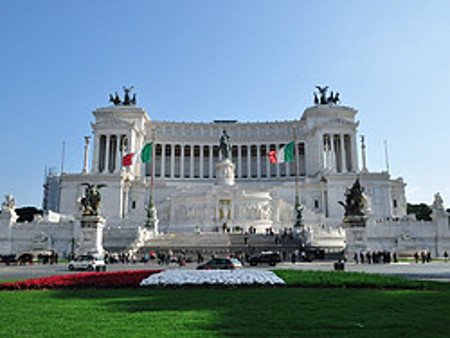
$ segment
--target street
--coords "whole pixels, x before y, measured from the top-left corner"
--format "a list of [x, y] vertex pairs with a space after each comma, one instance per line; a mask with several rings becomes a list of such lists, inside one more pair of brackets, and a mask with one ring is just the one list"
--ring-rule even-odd
[[[363, 264], [345, 263], [345, 271], [354, 272], [360, 272], [401, 276], [409, 279], [422, 280], [432, 280], [446, 282], [450, 281], [450, 263], [438, 262], [433, 262], [424, 264], [407, 263], [385, 264]], [[33, 278], [56, 275], [75, 273], [80, 271], [72, 272], [68, 270], [67, 264], [61, 263], [56, 265], [45, 265], [37, 264], [26, 266], [10, 266], [0, 265], [0, 281], [6, 281]], [[196, 269], [197, 263], [190, 263], [180, 268], [175, 262], [168, 265], [159, 265], [155, 262], [150, 263], [120, 264], [113, 264], [107, 265], [107, 271], [116, 271], [146, 269]], [[286, 269], [305, 270], [328, 271], [334, 270], [333, 262], [292, 263], [288, 262], [282, 262], [274, 268], [266, 265], [250, 268], [253, 269]], [[244, 268], [250, 269], [248, 266]]]

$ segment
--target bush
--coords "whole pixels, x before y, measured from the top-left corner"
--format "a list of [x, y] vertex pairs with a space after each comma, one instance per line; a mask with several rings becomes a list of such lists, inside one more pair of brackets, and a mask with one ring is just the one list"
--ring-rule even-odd
[[141, 281], [146, 278], [155, 273], [161, 272], [163, 270], [135, 270], [131, 271], [107, 272], [95, 272], [71, 274], [53, 276], [49, 277], [45, 277], [14, 282], [0, 283], [0, 290], [12, 290], [35, 289], [50, 289], [73, 288], [128, 288], [139, 287]]

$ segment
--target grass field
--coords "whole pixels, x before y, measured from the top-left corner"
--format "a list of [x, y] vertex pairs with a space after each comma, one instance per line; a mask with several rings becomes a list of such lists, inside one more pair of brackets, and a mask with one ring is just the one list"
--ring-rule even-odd
[[[101, 336], [105, 337], [218, 336], [273, 337], [289, 336], [296, 337], [348, 336], [363, 337], [381, 336], [386, 337], [448, 337], [449, 328], [448, 315], [450, 311], [450, 289], [447, 284], [426, 284], [427, 290], [420, 289], [425, 284], [405, 286], [419, 289], [388, 289], [339, 287], [329, 288], [319, 281], [319, 287], [249, 288], [216, 289], [206, 288], [165, 289], [68, 290], [0, 292], [0, 337], [68, 337], [86, 337]], [[315, 274], [290, 271], [284, 273], [291, 285], [310, 279]], [[329, 281], [347, 274], [331, 273], [318, 279]], [[341, 279], [336, 286], [347, 286]], [[383, 277], [377, 276], [380, 288]], [[395, 287], [389, 278], [390, 287]], [[357, 279], [365, 276], [351, 276]]]

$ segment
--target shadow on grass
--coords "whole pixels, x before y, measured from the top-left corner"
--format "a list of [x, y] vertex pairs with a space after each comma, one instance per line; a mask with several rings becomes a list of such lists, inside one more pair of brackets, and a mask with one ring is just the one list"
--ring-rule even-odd
[[[435, 338], [447, 332], [446, 315], [450, 309], [450, 297], [448, 293], [407, 290], [390, 291], [382, 290], [335, 289], [265, 288], [205, 289], [151, 289], [52, 291], [47, 296], [67, 301], [78, 300], [93, 301], [112, 317], [125, 318], [130, 322], [137, 318], [153, 329], [154, 334], [176, 335], [189, 333], [198, 335], [243, 336], [342, 336], [391, 335], [426, 336], [432, 332]], [[411, 318], [421, 318], [420, 321], [411, 321]]]

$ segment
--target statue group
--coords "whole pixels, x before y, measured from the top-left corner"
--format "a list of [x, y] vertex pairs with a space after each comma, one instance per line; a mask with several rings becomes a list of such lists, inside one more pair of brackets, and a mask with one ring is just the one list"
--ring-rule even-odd
[[121, 105], [125, 106], [136, 105], [137, 99], [136, 101], [136, 96], [135, 92], [131, 98], [130, 93], [132, 91], [133, 87], [123, 87], [124, 93], [124, 97], [123, 102], [116, 91], [114, 95], [112, 94], [109, 95], [109, 102], [113, 103], [116, 106]]
[[86, 186], [85, 191], [85, 195], [80, 201], [82, 208], [82, 214], [85, 216], [98, 216], [100, 208], [101, 196], [99, 190], [107, 185], [101, 184], [95, 186], [92, 184], [86, 183], [82, 183], [81, 186]]
[[348, 189], [345, 194], [346, 200], [345, 198], [345, 203], [341, 201], [337, 202], [344, 207], [345, 211], [344, 216], [365, 216], [365, 209], [367, 205], [366, 198], [364, 195], [364, 188], [360, 184], [359, 179], [356, 180], [352, 187]]
[[14, 210], [15, 208], [15, 198], [10, 194], [6, 194], [5, 196], [4, 194], [5, 200], [2, 204], [2, 208], [5, 209]]
[[327, 96], [327, 91], [329, 87], [327, 86], [323, 87], [319, 86], [316, 86], [316, 88], [319, 92], [319, 97], [316, 92], [315, 94], [314, 92], [314, 104], [318, 105], [319, 104], [338, 104], [340, 101], [339, 94], [338, 92], [334, 93], [335, 92], [331, 91], [329, 96]]

